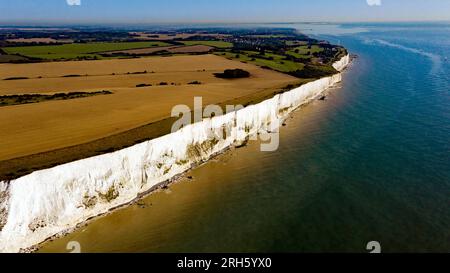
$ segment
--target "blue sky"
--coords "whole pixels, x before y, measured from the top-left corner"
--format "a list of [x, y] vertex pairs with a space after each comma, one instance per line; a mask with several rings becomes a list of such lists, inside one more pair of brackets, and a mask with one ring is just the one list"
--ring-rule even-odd
[[[277, 22], [322, 21], [411, 21], [450, 20], [450, 0], [218, 0], [86, 0], [0, 0], [0, 23], [128, 23], [137, 24], [141, 23], [196, 22]], [[69, 5], [68, 2], [77, 2], [81, 1], [81, 5]], [[371, 6], [367, 2], [375, 4]]]

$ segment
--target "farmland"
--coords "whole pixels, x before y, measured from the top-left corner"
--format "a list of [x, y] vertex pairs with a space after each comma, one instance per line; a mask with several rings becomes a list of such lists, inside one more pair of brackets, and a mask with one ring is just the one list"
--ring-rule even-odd
[[[214, 55], [199, 55], [195, 56], [182, 56], [116, 60], [59, 62], [28, 64], [0, 64], [0, 74], [11, 77], [18, 74], [30, 79], [7, 81], [3, 81], [0, 87], [0, 95], [29, 94], [49, 94], [78, 91], [91, 92], [101, 90], [109, 90], [114, 93], [104, 96], [92, 96], [79, 99], [59, 100], [12, 106], [0, 107], [0, 123], [2, 127], [0, 134], [0, 160], [10, 159], [80, 144], [133, 129], [169, 117], [173, 106], [179, 104], [192, 105], [194, 96], [202, 96], [205, 104], [219, 103], [262, 92], [272, 92], [277, 89], [298, 82], [296, 78], [247, 64], [230, 60]], [[221, 72], [231, 68], [240, 68], [252, 73], [250, 78], [231, 81], [214, 77], [214, 73]], [[77, 77], [60, 77], [63, 75], [85, 73], [93, 76]], [[134, 74], [126, 72], [150, 70], [154, 73]], [[139, 84], [153, 85], [138, 88]], [[165, 81], [167, 85], [159, 85]], [[202, 83], [193, 85], [192, 82]]]
[[102, 95], [113, 94], [109, 91], [102, 90], [104, 91], [88, 92], [78, 92], [62, 93], [50, 94], [52, 95], [44, 94], [34, 94], [12, 95], [8, 95], [0, 96], [0, 107], [5, 106], [18, 105], [23, 104], [36, 103], [45, 101], [58, 100], [64, 100], [81, 98], [98, 95]]
[[307, 46], [308, 45], [304, 45], [302, 46], [296, 47], [288, 51], [287, 54], [288, 54], [295, 57], [296, 58], [311, 58], [311, 56], [315, 53], [319, 53], [323, 51], [323, 48], [322, 48], [317, 45]]
[[288, 60], [284, 60], [284, 56], [279, 55], [275, 54], [266, 53], [260, 56], [258, 52], [246, 51], [238, 53], [228, 52], [217, 52], [216, 54], [224, 57], [228, 59], [235, 59], [240, 61], [254, 64], [262, 67], [266, 67], [278, 71], [283, 72], [287, 72], [296, 70], [304, 68], [304, 64]]
[[[254, 64], [258, 66], [303, 78], [309, 78], [327, 73], [331, 75], [334, 71], [328, 67], [342, 52], [342, 48], [301, 35], [291, 29], [230, 29], [215, 28], [207, 30], [203, 29], [186, 29], [177, 31], [173, 30], [160, 32], [145, 31], [141, 32], [84, 32], [70, 31], [51, 33], [26, 33], [18, 32], [5, 37], [13, 35], [14, 39], [6, 39], [3, 48], [4, 55], [0, 61], [14, 63], [77, 60], [92, 60], [122, 58], [135, 58], [157, 56], [172, 56], [190, 54], [202, 54], [213, 53], [226, 58]], [[69, 44], [45, 45], [22, 44], [22, 46], [11, 46], [25, 40], [30, 41], [37, 41], [31, 37], [39, 37], [40, 41], [51, 39], [56, 41], [75, 41]], [[307, 65], [309, 70], [301, 72]], [[111, 42], [99, 42], [99, 40], [108, 40]], [[310, 77], [307, 71], [313, 71]], [[63, 40], [57, 37], [65, 37]]]
[[50, 60], [85, 58], [103, 58], [97, 53], [109, 51], [144, 48], [149, 47], [167, 46], [169, 44], [162, 42], [150, 42], [126, 42], [104, 43], [69, 44], [59, 45], [32, 46], [14, 47], [7, 47], [2, 49], [9, 54], [17, 54], [28, 57]]
[[233, 44], [229, 42], [221, 41], [211, 41], [205, 40], [207, 41], [182, 41], [182, 43], [189, 46], [196, 45], [202, 45], [214, 47], [219, 48], [229, 48], [233, 47]]
[[[145, 33], [98, 32], [30, 33], [15, 33], [13, 42], [2, 40], [0, 30], [0, 62], [11, 62], [0, 64], [0, 126], [0, 179], [9, 179], [44, 168], [120, 149], [169, 133], [174, 120], [169, 116], [174, 105], [184, 104], [192, 108], [194, 97], [201, 96], [204, 104], [234, 104], [248, 105], [259, 102], [298, 85], [336, 72], [330, 63], [346, 54], [346, 49], [317, 41], [288, 30], [231, 30], [215, 29], [210, 32], [187, 29], [179, 32]], [[33, 39], [32, 37], [55, 39], [72, 39], [73, 43], [48, 45], [24, 44], [22, 39]], [[245, 77], [232, 79], [219, 76], [226, 71], [241, 71]]]
[[102, 53], [102, 56], [115, 56], [113, 55], [119, 56], [123, 55], [125, 56], [129, 55], [134, 56], [140, 56], [151, 55], [157, 53], [175, 54], [180, 53], [206, 53], [214, 49], [214, 47], [203, 45], [194, 45], [190, 46], [171, 46], [155, 47], [149, 48], [131, 49], [118, 51], [114, 51], [106, 52]]
[[14, 55], [0, 55], [0, 63], [7, 63], [17, 61], [25, 61], [26, 59], [25, 57]]

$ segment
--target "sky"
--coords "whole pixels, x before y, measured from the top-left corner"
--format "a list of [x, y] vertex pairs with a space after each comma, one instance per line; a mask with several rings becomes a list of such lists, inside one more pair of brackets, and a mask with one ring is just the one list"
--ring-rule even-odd
[[374, 21], [450, 21], [450, 0], [0, 0], [0, 24], [108, 24], [115, 23], [119, 24], [172, 23], [224, 23], [277, 22], [346, 22], [353, 21], [357, 22]]

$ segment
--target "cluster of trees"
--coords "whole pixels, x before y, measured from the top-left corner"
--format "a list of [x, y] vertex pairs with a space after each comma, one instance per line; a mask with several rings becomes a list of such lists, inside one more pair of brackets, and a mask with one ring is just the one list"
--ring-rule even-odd
[[199, 85], [202, 83], [199, 81], [193, 81], [188, 83], [190, 85]]
[[215, 73], [214, 75], [219, 78], [229, 79], [246, 78], [250, 77], [250, 73], [249, 72], [242, 69], [228, 69], [221, 73]]
[[324, 63], [330, 64], [331, 63], [335, 61], [341, 55], [345, 53], [346, 53], [346, 51], [343, 47], [327, 44], [322, 44], [321, 46], [323, 49], [323, 51], [313, 53], [313, 56], [322, 59]]
[[56, 100], [64, 100], [71, 99], [80, 98], [98, 95], [105, 95], [112, 94], [112, 91], [103, 90], [102, 91], [88, 92], [80, 92], [58, 93], [50, 95], [38, 94], [30, 94], [14, 95], [10, 95], [0, 96], [0, 106], [16, 105], [21, 104], [34, 103], [43, 101]]
[[[6, 39], [17, 38], [29, 39], [34, 38], [50, 38], [56, 40], [71, 40], [77, 43], [86, 43], [95, 41], [100, 42], [127, 41], [132, 41], [136, 39], [126, 31], [120, 31], [96, 30], [88, 31], [90, 30], [70, 31], [61, 30], [51, 31], [40, 30], [32, 31], [8, 30], [0, 34], [0, 41], [5, 42]], [[2, 46], [30, 46], [42, 44], [43, 43], [33, 43], [10, 42], [2, 44]], [[53, 43], [50, 45], [59, 45], [64, 43]]]
[[319, 78], [323, 77], [330, 76], [336, 73], [336, 71], [332, 68], [327, 67], [329, 66], [324, 66], [306, 64], [303, 69], [290, 72], [287, 74], [300, 78]]

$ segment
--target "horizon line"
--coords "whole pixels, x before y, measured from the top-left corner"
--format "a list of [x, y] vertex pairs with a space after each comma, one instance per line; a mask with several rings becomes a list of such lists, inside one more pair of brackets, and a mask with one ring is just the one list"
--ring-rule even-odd
[[0, 22], [0, 27], [31, 27], [29, 26], [38, 27], [48, 27], [87, 26], [123, 26], [127, 25], [131, 26], [160, 25], [178, 25], [182, 24], [199, 25], [223, 24], [224, 25], [243, 25], [266, 24], [329, 24], [368, 23], [450, 23], [450, 19], [446, 20], [346, 20], [314, 21], [309, 20], [307, 21], [267, 21], [243, 22], [235, 21], [237, 22], [223, 21], [193, 21], [153, 22], [49, 22], [37, 22], [32, 21], [28, 22], [8, 21], [4, 22]]

